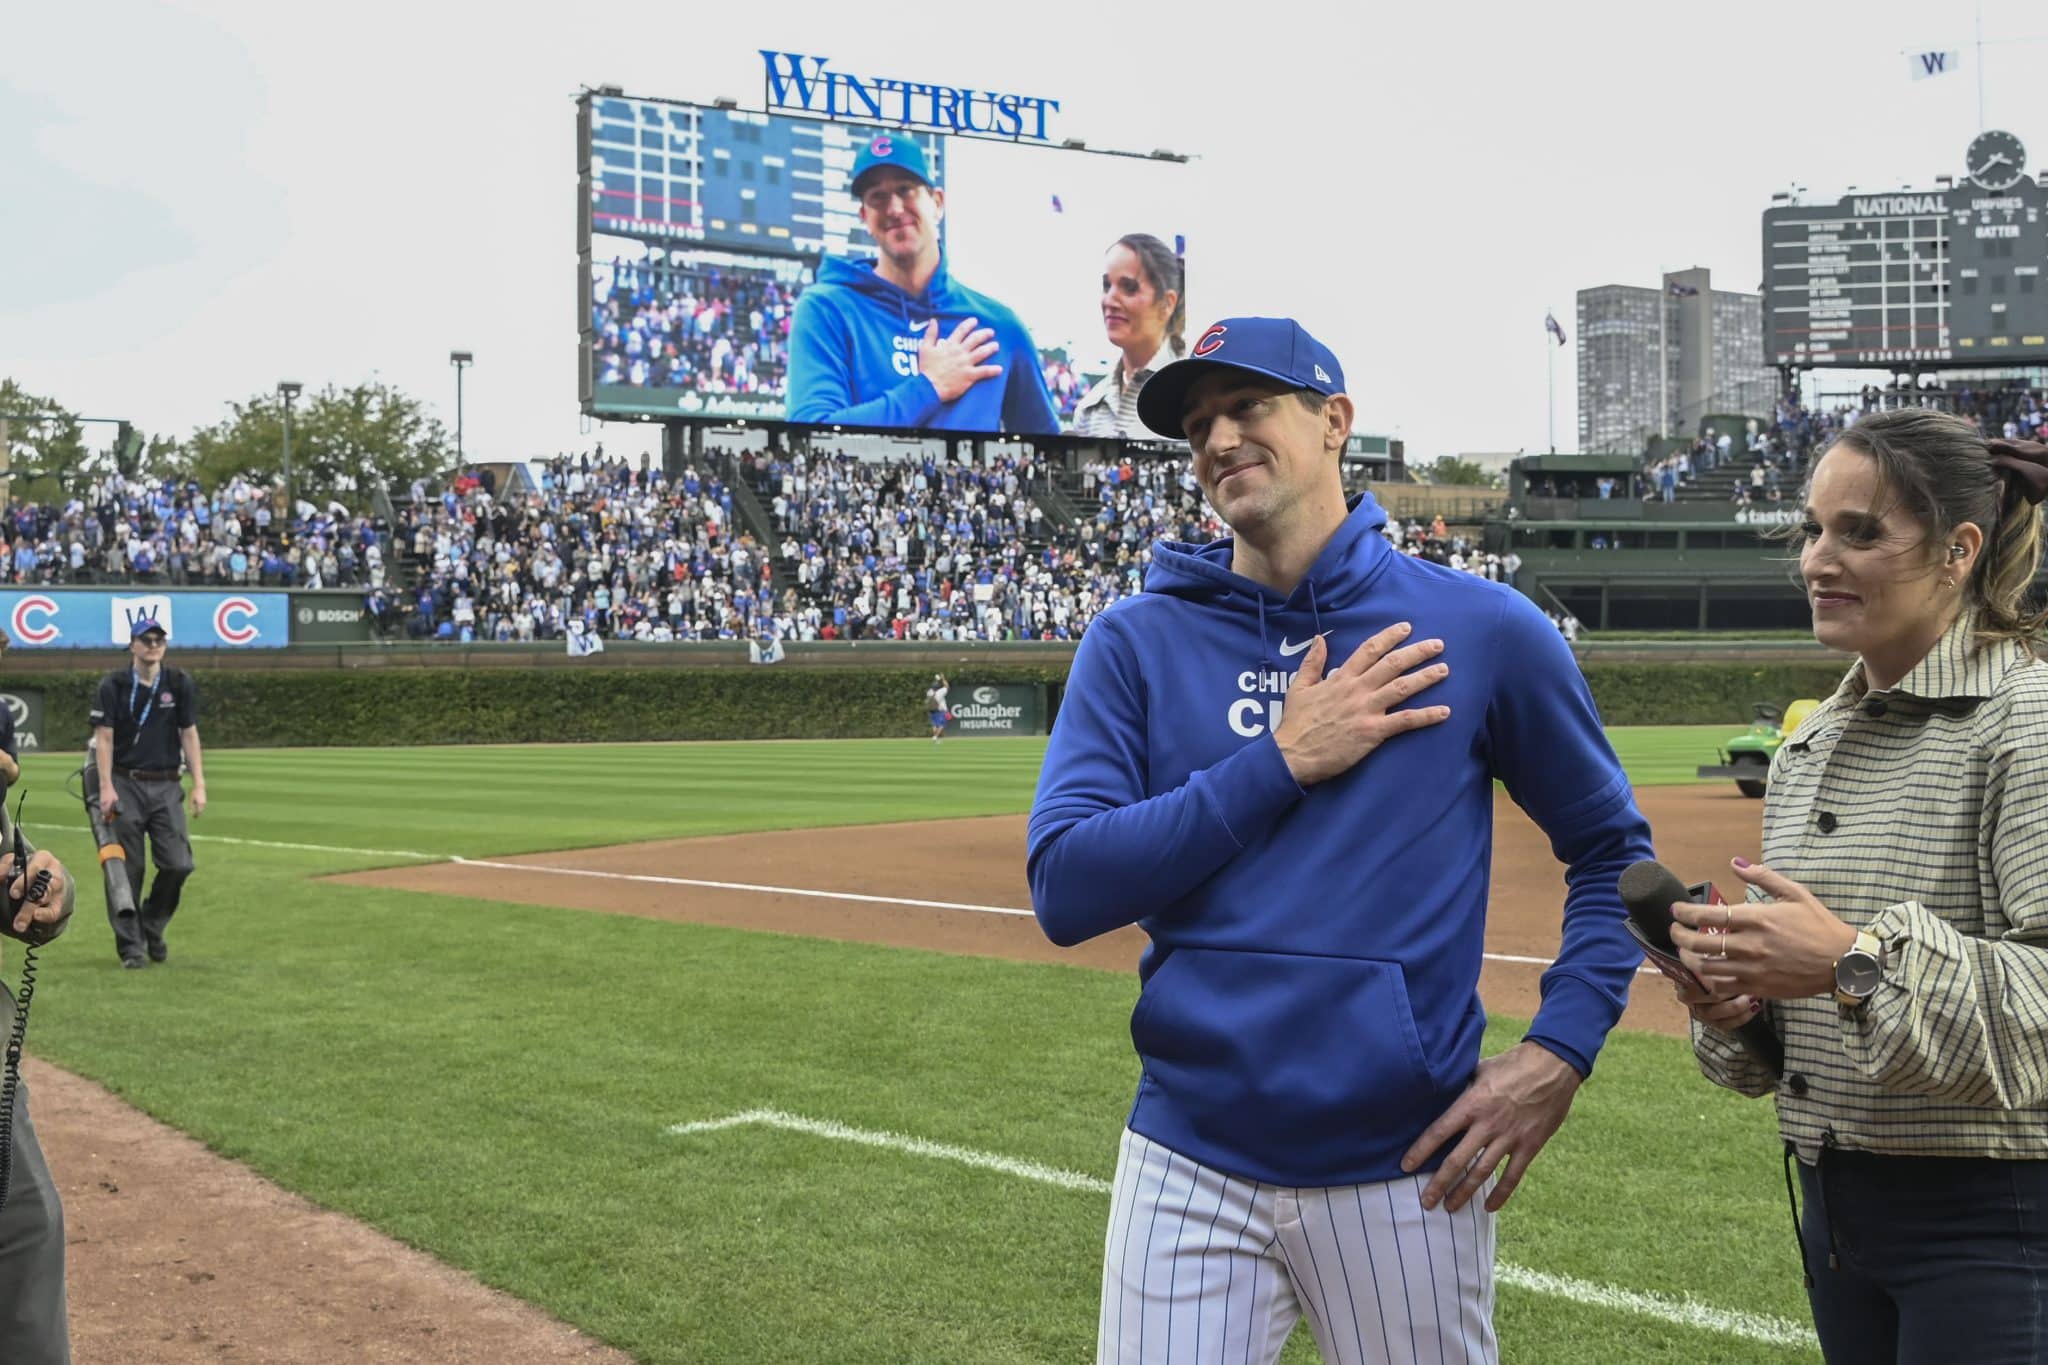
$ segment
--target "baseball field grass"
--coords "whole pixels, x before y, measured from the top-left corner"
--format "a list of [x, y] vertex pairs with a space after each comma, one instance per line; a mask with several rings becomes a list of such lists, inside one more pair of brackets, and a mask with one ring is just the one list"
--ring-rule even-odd
[[[1126, 1029], [1137, 982], [1122, 975], [319, 882], [321, 874], [454, 856], [507, 854], [714, 833], [1023, 812], [1028, 806], [1044, 743], [994, 740], [216, 752], [207, 756], [213, 806], [194, 827], [198, 863], [164, 968], [120, 971], [92, 884], [71, 933], [44, 953], [30, 1048], [311, 1199], [369, 1222], [650, 1362], [1061, 1362], [1091, 1359], [1106, 1184], [1137, 1072]], [[1504, 1360], [1522, 1362], [1814, 1360], [1769, 1109], [1708, 1087], [1678, 1040], [1615, 1035], [1564, 1128], [1501, 1219], [1499, 1324]], [[93, 867], [78, 805], [61, 793], [74, 758], [49, 753], [24, 761], [29, 831], [80, 870]], [[1686, 780], [1732, 726], [1614, 731], [1617, 748], [1640, 783]], [[1523, 1022], [1497, 1018], [1488, 1049], [1514, 1043]], [[1286, 1359], [1316, 1358], [1303, 1329]]]

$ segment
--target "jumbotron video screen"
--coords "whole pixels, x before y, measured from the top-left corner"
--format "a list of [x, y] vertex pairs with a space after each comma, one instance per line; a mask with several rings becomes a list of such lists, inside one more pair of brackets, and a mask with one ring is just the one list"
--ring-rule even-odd
[[596, 92], [579, 99], [581, 386], [583, 409], [594, 417], [773, 421], [849, 430], [1152, 439], [1105, 381], [1117, 363], [1173, 360], [1172, 335], [1188, 335], [1186, 169], [1178, 161], [1087, 152]]

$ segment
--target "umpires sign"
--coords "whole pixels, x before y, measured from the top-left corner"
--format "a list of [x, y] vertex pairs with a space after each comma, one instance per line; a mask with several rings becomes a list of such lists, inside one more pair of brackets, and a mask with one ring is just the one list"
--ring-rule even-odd
[[41, 741], [44, 722], [44, 701], [42, 689], [9, 687], [0, 691], [0, 706], [5, 706], [13, 721], [18, 748], [22, 751], [42, 749]]
[[1033, 684], [966, 684], [955, 684], [951, 693], [951, 718], [947, 727], [947, 735], [967, 737], [1024, 736], [1042, 734], [1044, 710], [1043, 687]]

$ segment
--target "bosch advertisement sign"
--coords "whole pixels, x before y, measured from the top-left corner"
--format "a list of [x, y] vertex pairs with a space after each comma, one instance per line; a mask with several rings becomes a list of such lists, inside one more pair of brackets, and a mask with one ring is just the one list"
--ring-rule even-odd
[[0, 590], [0, 616], [17, 647], [28, 649], [69, 648], [126, 648], [135, 621], [148, 618], [163, 625], [174, 649], [281, 648], [289, 643], [288, 595], [282, 592], [179, 591], [140, 593], [63, 589]]

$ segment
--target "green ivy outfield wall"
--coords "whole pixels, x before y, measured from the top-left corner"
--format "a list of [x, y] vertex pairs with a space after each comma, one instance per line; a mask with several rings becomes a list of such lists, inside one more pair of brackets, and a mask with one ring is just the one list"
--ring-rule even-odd
[[[796, 654], [777, 666], [733, 666], [613, 664], [614, 650], [564, 668], [515, 665], [340, 667], [237, 668], [236, 661], [173, 657], [197, 679], [202, 698], [201, 730], [209, 747], [320, 746], [918, 736], [929, 733], [923, 699], [934, 668], [946, 671], [956, 708], [987, 688], [1004, 703], [1027, 697], [1023, 723], [998, 733], [1044, 733], [1055, 721], [1067, 670], [1065, 662], [1029, 663], [958, 657], [891, 658], [887, 649], [868, 647], [859, 667], [841, 645], [834, 666], [805, 666]], [[1742, 724], [1754, 704], [1830, 695], [1843, 673], [1843, 663], [1809, 648], [1781, 659], [1745, 662], [1639, 659], [1582, 662], [1593, 693], [1608, 724]], [[75, 656], [62, 668], [22, 668], [11, 653], [0, 679], [0, 697], [35, 693], [40, 747], [62, 751], [83, 748], [91, 700], [104, 670], [125, 665], [125, 655], [97, 661], [89, 672]]]

